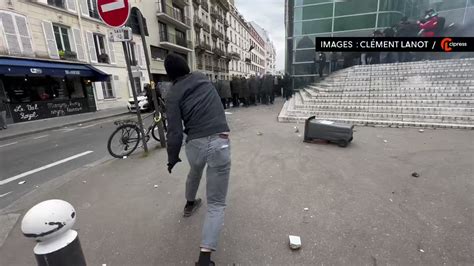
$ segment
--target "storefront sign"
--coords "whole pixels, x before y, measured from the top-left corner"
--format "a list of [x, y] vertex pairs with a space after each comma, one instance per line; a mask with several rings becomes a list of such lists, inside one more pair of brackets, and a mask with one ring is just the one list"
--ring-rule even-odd
[[65, 74], [68, 75], [81, 75], [81, 72], [78, 70], [65, 70]]
[[12, 104], [10, 105], [12, 112], [12, 117], [15, 123], [18, 122], [23, 122], [36, 120], [48, 118], [64, 116], [82, 113], [89, 112], [89, 108], [87, 103], [87, 99], [75, 99], [67, 101], [60, 101], [42, 102], [19, 104]]
[[30, 72], [33, 74], [41, 74], [43, 73], [42, 69], [38, 68], [30, 68]]

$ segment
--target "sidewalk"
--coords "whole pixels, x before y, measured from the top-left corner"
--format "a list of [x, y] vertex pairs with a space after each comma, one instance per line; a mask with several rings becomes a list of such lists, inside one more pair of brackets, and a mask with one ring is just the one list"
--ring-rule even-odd
[[[294, 125], [276, 123], [276, 117], [283, 104], [279, 101], [273, 106], [262, 106], [229, 110], [228, 118], [231, 126], [232, 168], [225, 222], [217, 252], [212, 256], [217, 265], [379, 265], [388, 264], [403, 265], [474, 264], [472, 219], [474, 183], [472, 179], [474, 147], [472, 131], [450, 130], [428, 130], [420, 134], [417, 129], [357, 128], [353, 143], [346, 149], [331, 145], [306, 144], [294, 129]], [[94, 167], [77, 171], [65, 177], [65, 183], [53, 191], [42, 185], [44, 192], [32, 193], [0, 214], [22, 214], [0, 250], [0, 265], [35, 265], [32, 249], [36, 243], [23, 236], [20, 230], [21, 218], [30, 207], [43, 200], [57, 198], [66, 200], [76, 207], [78, 221], [74, 227], [78, 232], [89, 265], [193, 265], [198, 255], [201, 228], [206, 208], [205, 204], [192, 218], [183, 219], [185, 177], [189, 168], [183, 150], [180, 155], [183, 162], [177, 165], [171, 176], [166, 169], [167, 157], [165, 149], [154, 149], [144, 159], [139, 152], [124, 160], [111, 160]], [[291, 233], [302, 237], [302, 250], [292, 252], [288, 246], [288, 237]], [[205, 197], [205, 177], [197, 195]], [[418, 179], [410, 175], [415, 171], [421, 174]], [[298, 129], [303, 133], [303, 124]]]
[[28, 135], [62, 127], [76, 124], [89, 122], [91, 121], [103, 119], [124, 114], [128, 112], [127, 108], [112, 108], [101, 110], [94, 112], [61, 117], [45, 119], [28, 122], [17, 123], [8, 125], [8, 130], [0, 130], [0, 141], [20, 136]]

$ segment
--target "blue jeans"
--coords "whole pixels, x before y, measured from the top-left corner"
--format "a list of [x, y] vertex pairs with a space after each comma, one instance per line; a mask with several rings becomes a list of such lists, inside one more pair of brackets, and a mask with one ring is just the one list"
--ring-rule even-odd
[[202, 231], [201, 248], [206, 248], [215, 251], [217, 247], [218, 238], [224, 222], [224, 215], [226, 204], [226, 199], [230, 173], [231, 161], [230, 140], [217, 134], [211, 136], [188, 141], [185, 148], [190, 168], [186, 184], [186, 199], [189, 201], [195, 201], [197, 193], [204, 168], [207, 164], [206, 175], [207, 212]]

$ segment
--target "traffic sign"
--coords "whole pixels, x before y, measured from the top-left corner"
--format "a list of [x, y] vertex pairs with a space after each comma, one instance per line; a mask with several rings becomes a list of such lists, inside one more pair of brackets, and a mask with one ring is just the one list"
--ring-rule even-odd
[[129, 17], [130, 13], [130, 6], [127, 0], [97, 0], [97, 4], [100, 17], [102, 18], [103, 22], [112, 27], [120, 27], [124, 25], [127, 21]]
[[133, 37], [132, 31], [130, 27], [123, 27], [121, 28], [113, 28], [113, 29], [109, 31], [109, 40], [113, 42], [118, 42], [131, 41]]

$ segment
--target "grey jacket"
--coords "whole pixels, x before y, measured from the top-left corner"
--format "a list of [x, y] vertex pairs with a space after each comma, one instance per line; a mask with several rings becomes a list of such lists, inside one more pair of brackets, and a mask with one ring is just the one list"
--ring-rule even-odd
[[187, 136], [187, 141], [194, 139], [201, 138], [224, 132], [230, 131], [227, 123], [223, 107], [219, 96], [213, 85], [204, 74], [198, 72], [194, 72], [178, 79], [170, 89], [167, 95], [166, 100], [167, 117], [168, 121], [167, 142], [168, 159], [170, 163], [174, 163], [178, 161], [183, 139], [183, 131]]

